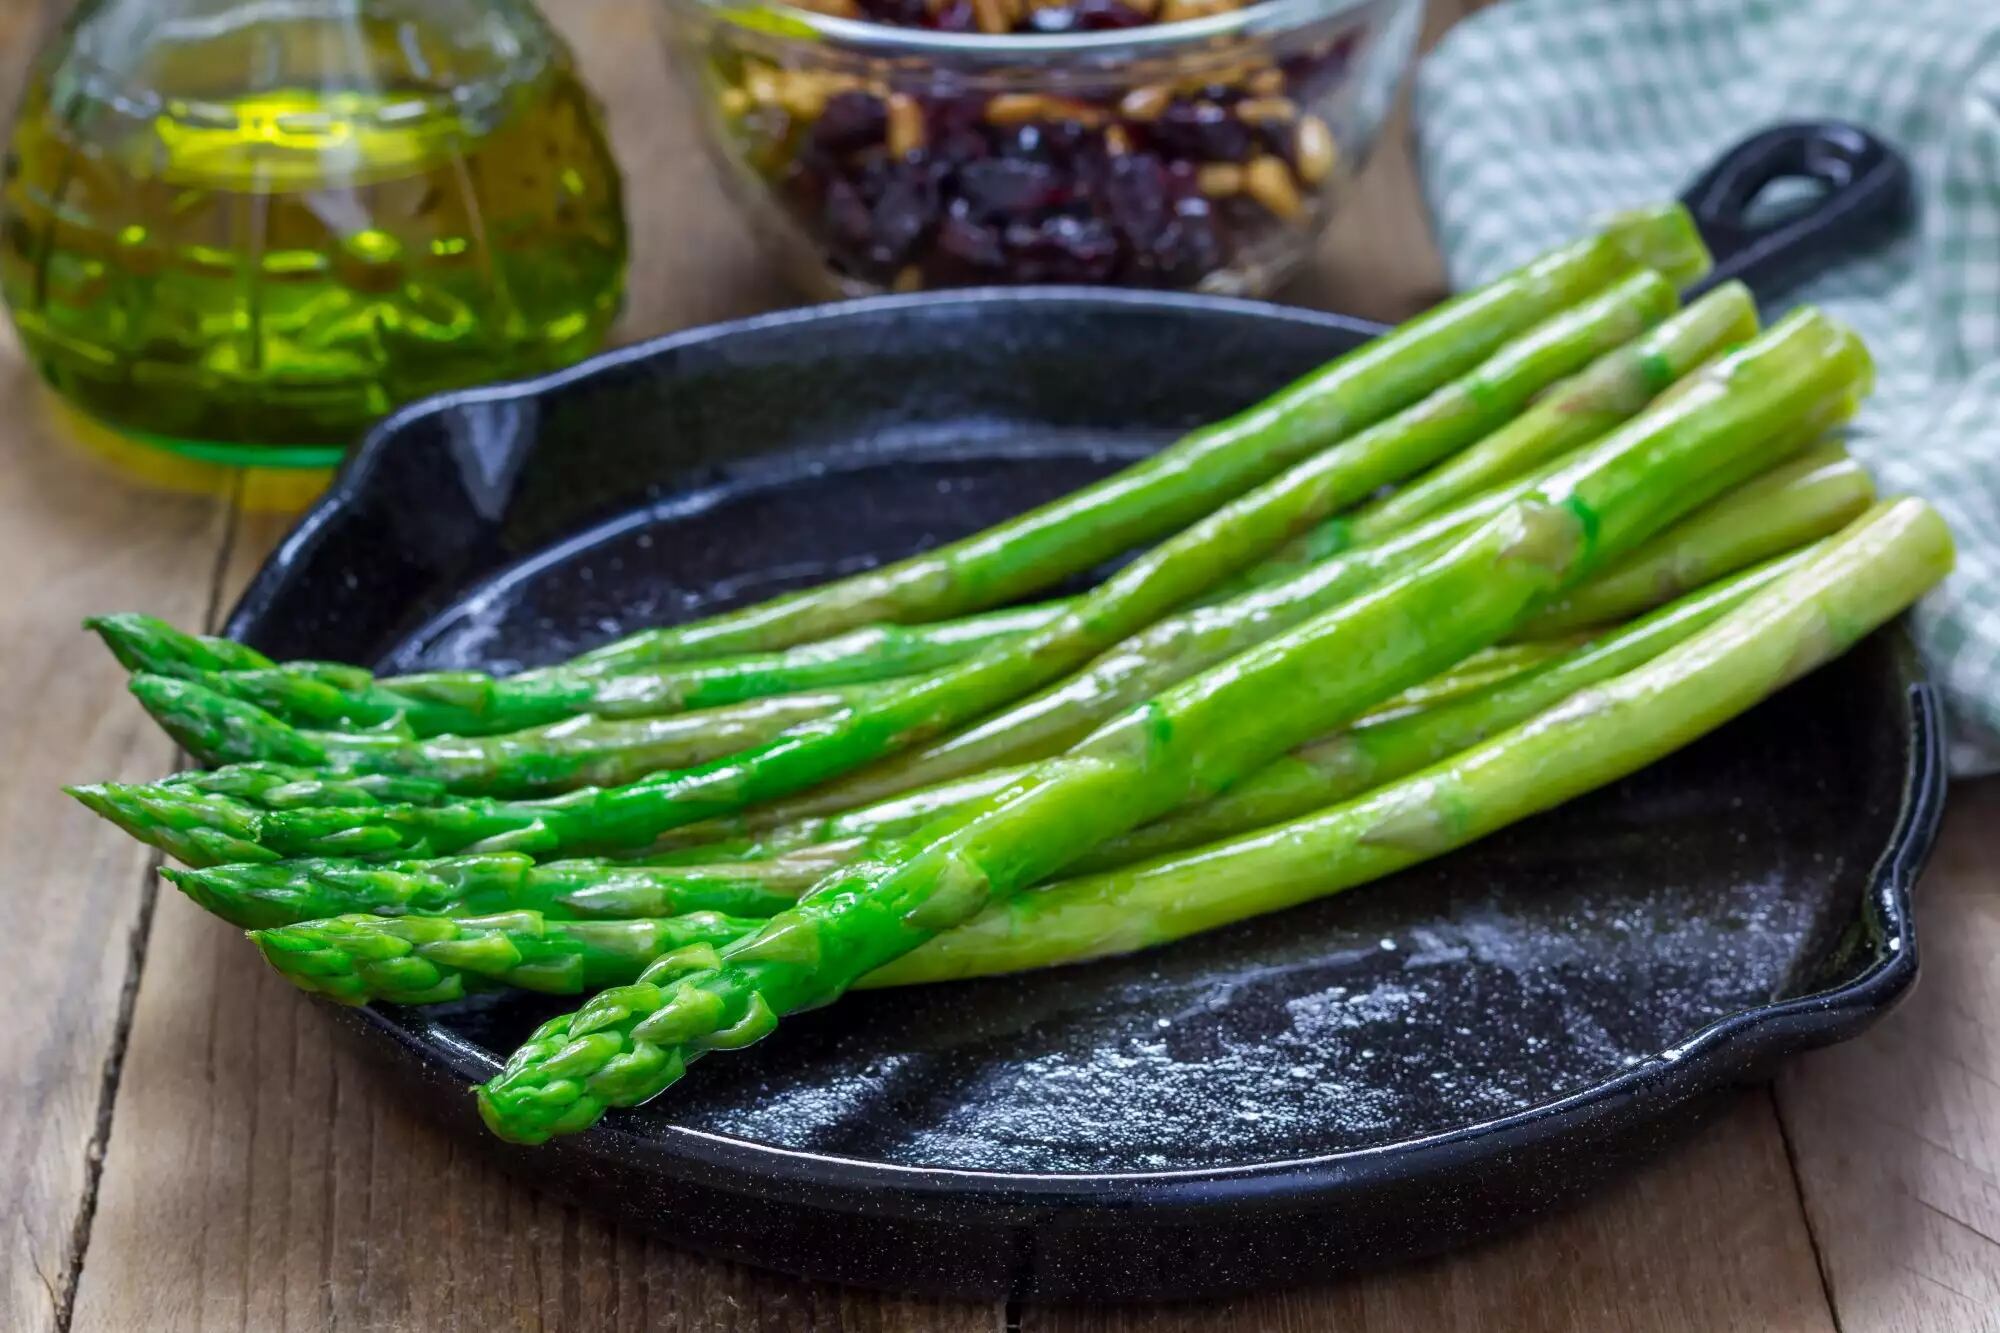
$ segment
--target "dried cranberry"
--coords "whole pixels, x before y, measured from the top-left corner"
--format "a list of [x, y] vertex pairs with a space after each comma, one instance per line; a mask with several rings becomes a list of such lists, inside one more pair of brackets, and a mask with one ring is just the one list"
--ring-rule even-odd
[[1054, 273], [1064, 280], [1082, 282], [1100, 282], [1109, 277], [1120, 251], [1116, 237], [1108, 226], [1099, 220], [1056, 217], [1045, 222], [1042, 229], [1046, 243], [1055, 253]]
[[958, 189], [974, 216], [982, 219], [1015, 218], [1033, 214], [1065, 202], [1068, 193], [1057, 170], [1043, 163], [1004, 158], [966, 164], [958, 173]]
[[896, 166], [875, 202], [870, 215], [873, 232], [872, 257], [885, 264], [896, 264], [904, 260], [937, 221], [941, 212], [941, 171], [929, 164], [910, 162]]
[[1080, 0], [1076, 8], [1078, 26], [1087, 31], [1121, 30], [1145, 25], [1149, 21], [1143, 13], [1119, 0]]
[[1058, 161], [1067, 161], [1093, 140], [1086, 128], [1075, 120], [1066, 119], [1037, 125], [1040, 149], [1043, 155]]
[[960, 164], [990, 156], [991, 148], [988, 142], [981, 101], [973, 98], [936, 97], [924, 99], [929, 149], [935, 158]]
[[941, 31], [961, 33], [969, 33], [978, 29], [975, 10], [969, 0], [953, 0], [937, 13], [933, 20], [934, 26]]
[[821, 208], [822, 222], [831, 244], [840, 251], [857, 251], [866, 246], [871, 238], [873, 230], [871, 211], [854, 186], [844, 179], [833, 179], [826, 183]]
[[859, 0], [859, 6], [867, 17], [883, 23], [900, 26], [926, 26], [931, 16], [924, 0]]
[[1252, 126], [1254, 134], [1263, 147], [1264, 151], [1291, 162], [1297, 135], [1296, 121], [1275, 117], [1258, 120]]
[[1224, 255], [1221, 234], [1206, 209], [1190, 210], [1185, 208], [1177, 210], [1175, 219], [1163, 231], [1147, 255], [1163, 279], [1177, 286], [1191, 286], [1223, 265]]
[[829, 98], [813, 128], [813, 142], [827, 152], [846, 153], [883, 142], [886, 128], [886, 109], [881, 101], [867, 92], [855, 90], [838, 93]]
[[936, 245], [941, 253], [973, 270], [994, 271], [1004, 267], [1005, 257], [999, 233], [994, 229], [980, 225], [962, 217], [950, 216], [941, 224]]
[[1171, 218], [1171, 201], [1167, 173], [1158, 158], [1151, 154], [1132, 154], [1111, 159], [1101, 193], [1105, 214], [1136, 251], [1143, 251], [1151, 247]]
[[1034, 161], [1045, 161], [1051, 156], [1045, 143], [1043, 126], [1037, 123], [1026, 123], [1018, 126], [1002, 134], [997, 145], [999, 153], [1006, 158]]
[[1211, 161], [1244, 161], [1251, 155], [1252, 143], [1249, 128], [1228, 108], [1209, 101], [1176, 101], [1168, 106], [1151, 128], [1154, 138], [1171, 151], [1188, 157]]

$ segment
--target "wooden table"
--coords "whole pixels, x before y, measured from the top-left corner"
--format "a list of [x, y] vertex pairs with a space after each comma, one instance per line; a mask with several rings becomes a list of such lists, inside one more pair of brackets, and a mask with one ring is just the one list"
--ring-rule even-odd
[[[665, 1329], [725, 1333], [807, 1330], [1098, 1333], [1180, 1330], [1637, 1329], [1964, 1330], [2000, 1325], [2000, 784], [1961, 785], [1922, 902], [1926, 978], [1911, 1002], [1860, 1041], [1795, 1062], [1772, 1088], [1749, 1091], [1703, 1136], [1581, 1206], [1500, 1242], [1399, 1272], [1210, 1306], [1112, 1311], [926, 1302], [789, 1280], [673, 1251], [519, 1187], [418, 1119], [330, 1041], [325, 1017], [265, 968], [234, 932], [156, 887], [155, 858], [58, 795], [62, 781], [157, 776], [172, 764], [171, 748], [119, 690], [120, 673], [75, 627], [87, 610], [140, 607], [188, 624], [215, 623], [303, 498], [280, 479], [166, 466], [93, 437], [39, 392], [11, 340], [0, 347], [8, 407], [0, 432], [0, 753], [0, 842], [8, 877], [0, 905], [0, 1164], [0, 1329]], [[718, 199], [657, 57], [644, 0], [565, 0], [551, 5], [607, 103], [633, 195], [636, 250], [627, 338], [779, 305], [784, 299]], [[1431, 300], [1441, 284], [1398, 128], [1297, 299], [1392, 318]], [[16, 72], [46, 23], [37, 0], [0, 3], [0, 49]], [[1459, 15], [1454, 0], [1433, 0], [1432, 35]]]

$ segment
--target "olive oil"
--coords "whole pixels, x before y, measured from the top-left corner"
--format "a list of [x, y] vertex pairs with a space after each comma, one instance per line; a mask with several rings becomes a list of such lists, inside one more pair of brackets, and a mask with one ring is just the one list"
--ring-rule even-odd
[[433, 391], [545, 370], [577, 359], [598, 347], [622, 297], [626, 242], [619, 184], [595, 106], [539, 15], [515, 0], [410, 0], [394, 5], [338, 0], [181, 4], [117, 0], [83, 10], [31, 80], [0, 184], [0, 284], [28, 353], [54, 386], [84, 410], [116, 426], [197, 452], [268, 461], [273, 446], [343, 446], [394, 406]]

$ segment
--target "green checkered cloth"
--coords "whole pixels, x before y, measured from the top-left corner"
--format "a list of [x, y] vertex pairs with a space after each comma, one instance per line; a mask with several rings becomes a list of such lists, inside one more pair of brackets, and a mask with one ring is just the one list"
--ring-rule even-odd
[[1733, 142], [1764, 125], [1791, 119], [1838, 117], [1869, 127], [1906, 150], [1916, 171], [1921, 221], [1906, 240], [1829, 272], [1796, 292], [1856, 327], [1878, 359], [1878, 391], [1854, 426], [1852, 445], [1886, 492], [1920, 493], [1943, 511], [1959, 541], [1958, 571], [1915, 612], [1915, 636], [1952, 710], [1953, 768], [1962, 774], [2000, 768], [2000, 0], [1508, 0], [1456, 26], [1419, 71], [1416, 105], [1422, 179], [1455, 287], [1477, 283], [1579, 230], [1590, 217], [1676, 189]]

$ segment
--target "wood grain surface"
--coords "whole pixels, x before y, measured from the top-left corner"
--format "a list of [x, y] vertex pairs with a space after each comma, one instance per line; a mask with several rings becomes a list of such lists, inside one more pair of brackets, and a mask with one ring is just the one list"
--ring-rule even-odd
[[[165, 772], [172, 754], [118, 689], [119, 674], [74, 628], [88, 610], [137, 605], [189, 623], [213, 621], [280, 534], [299, 481], [170, 465], [90, 433], [37, 391], [10, 338], [0, 354], [10, 410], [0, 424], [0, 557], [11, 578], [0, 622], [0, 842], [10, 874], [0, 904], [0, 997], [11, 1019], [0, 1039], [0, 1224], [6, 1224], [0, 1330], [675, 1330], [687, 1333], [1167, 1333], [1171, 1330], [1629, 1329], [1970, 1330], [2000, 1326], [2000, 784], [1961, 787], [1922, 900], [1927, 976], [1909, 1005], [1864, 1039], [1796, 1062], [1773, 1090], [1750, 1090], [1698, 1137], [1583, 1205], [1488, 1246], [1374, 1278], [1201, 1306], [1098, 1310], [930, 1302], [804, 1283], [693, 1256], [624, 1232], [513, 1183], [422, 1122], [331, 1041], [323, 1016], [265, 969], [234, 932], [154, 888], [146, 854], [57, 795], [59, 782]], [[549, 6], [609, 109], [634, 213], [633, 301], [619, 333], [629, 339], [784, 303], [713, 183], [656, 48], [647, 0], [568, 0]], [[1399, 123], [1294, 299], [1391, 319], [1429, 302], [1441, 288]], [[43, 18], [34, 0], [0, 0], [3, 69], [17, 73]], [[1458, 0], [1432, 0], [1433, 33], [1461, 15]]]

